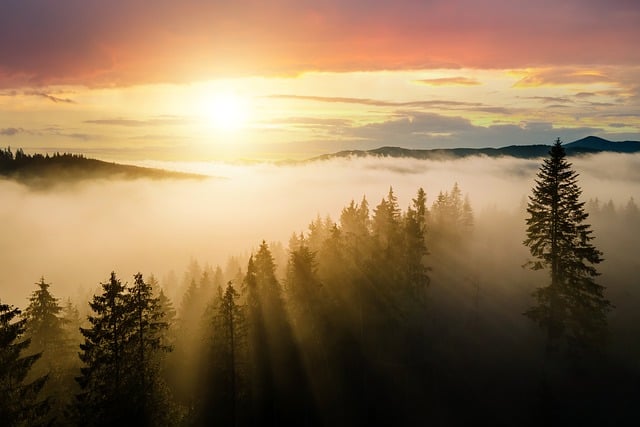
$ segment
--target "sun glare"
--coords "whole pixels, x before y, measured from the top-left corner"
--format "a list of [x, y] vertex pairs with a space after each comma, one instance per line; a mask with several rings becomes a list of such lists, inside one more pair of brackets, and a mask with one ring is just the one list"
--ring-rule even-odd
[[236, 131], [246, 126], [248, 119], [248, 103], [245, 98], [231, 92], [226, 92], [214, 95], [209, 99], [203, 102], [202, 109], [202, 115], [215, 129], [223, 131]]

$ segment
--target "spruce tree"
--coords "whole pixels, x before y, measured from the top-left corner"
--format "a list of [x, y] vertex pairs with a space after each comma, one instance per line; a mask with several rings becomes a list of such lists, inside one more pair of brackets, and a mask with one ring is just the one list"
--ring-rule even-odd
[[209, 345], [208, 362], [205, 368], [205, 378], [207, 383], [202, 389], [200, 395], [201, 406], [200, 411], [200, 421], [204, 424], [239, 425], [238, 421], [246, 416], [247, 391], [246, 386], [246, 354], [244, 316], [238, 301], [239, 295], [230, 280], [223, 293], [221, 286], [219, 290], [220, 294], [214, 299], [208, 311]]
[[243, 286], [246, 293], [246, 313], [248, 336], [250, 372], [252, 383], [252, 397], [257, 424], [280, 425], [298, 425], [311, 414], [311, 400], [302, 363], [287, 314], [280, 284], [275, 275], [275, 264], [268, 245], [263, 241], [255, 257], [250, 258]]
[[89, 304], [94, 314], [88, 317], [91, 328], [80, 328], [85, 341], [80, 346], [80, 358], [84, 365], [81, 369], [81, 375], [77, 380], [82, 390], [78, 397], [77, 413], [78, 421], [90, 425], [113, 425], [124, 422], [133, 414], [127, 412], [127, 396], [125, 392], [125, 378], [127, 371], [125, 355], [127, 343], [131, 336], [131, 317], [128, 312], [128, 297], [125, 292], [126, 288], [112, 271], [109, 281], [102, 284], [103, 294], [94, 296]]
[[90, 328], [80, 328], [85, 340], [81, 347], [80, 359], [84, 364], [81, 370], [82, 375], [78, 379], [82, 391], [78, 397], [78, 416], [81, 423], [91, 425], [115, 425], [119, 423], [130, 425], [167, 425], [174, 421], [173, 407], [170, 403], [167, 389], [160, 375], [160, 366], [162, 362], [162, 353], [169, 350], [163, 344], [167, 324], [163, 321], [164, 313], [159, 310], [158, 298], [153, 296], [153, 288], [144, 281], [140, 272], [134, 276], [134, 284], [128, 288], [112, 273], [109, 281], [103, 284], [103, 293], [94, 297], [90, 305], [95, 315], [89, 316]]
[[29, 353], [41, 353], [39, 360], [34, 364], [30, 377], [31, 378], [47, 375], [49, 379], [41, 393], [48, 398], [51, 404], [50, 419], [52, 423], [64, 424], [64, 411], [76, 390], [73, 379], [76, 374], [77, 366], [77, 348], [74, 341], [65, 328], [65, 320], [62, 316], [63, 310], [58, 301], [49, 290], [50, 286], [43, 277], [36, 284], [38, 288], [34, 291], [29, 299], [29, 304], [24, 313], [24, 317], [27, 321], [25, 334], [31, 341]]
[[428, 270], [424, 264], [424, 258], [428, 254], [425, 240], [426, 230], [426, 217], [427, 213], [426, 204], [426, 194], [421, 187], [418, 191], [416, 198], [412, 199], [412, 204], [407, 210], [404, 220], [405, 233], [404, 240], [405, 245], [404, 267], [406, 278], [406, 288], [412, 294], [404, 296], [423, 301], [425, 297], [425, 291], [430, 281], [427, 274]]
[[37, 284], [38, 289], [34, 291], [29, 299], [29, 304], [25, 311], [24, 316], [27, 320], [26, 329], [26, 334], [31, 340], [31, 345], [30, 350], [37, 352], [44, 352], [43, 356], [38, 363], [47, 362], [47, 370], [53, 369], [52, 363], [55, 363], [55, 355], [58, 349], [62, 344], [64, 331], [62, 321], [60, 315], [62, 309], [57, 300], [49, 290], [50, 284], [46, 283], [43, 276]]
[[164, 353], [170, 351], [170, 347], [163, 345], [167, 328], [167, 324], [164, 319], [165, 313], [159, 310], [159, 297], [154, 297], [152, 286], [144, 281], [141, 273], [137, 273], [134, 277], [134, 285], [128, 288], [128, 314], [131, 318], [131, 334], [127, 344], [126, 364], [129, 368], [128, 387], [131, 392], [129, 403], [135, 408], [137, 425], [153, 425], [164, 424], [170, 419], [171, 409], [168, 400], [167, 388], [160, 375], [160, 371]]
[[591, 243], [593, 239], [591, 227], [585, 222], [588, 216], [580, 199], [581, 191], [577, 183], [578, 175], [567, 160], [561, 141], [557, 139], [539, 170], [527, 208], [527, 237], [524, 241], [534, 259], [528, 263], [533, 269], [549, 269], [550, 283], [537, 289], [534, 294], [536, 302], [525, 314], [547, 331], [547, 351], [555, 352], [565, 344], [571, 352], [600, 348], [606, 336], [607, 314], [612, 305], [604, 296], [604, 287], [595, 282], [598, 273], [594, 265], [602, 261], [601, 252]]
[[19, 319], [21, 312], [18, 308], [0, 303], [0, 422], [7, 427], [37, 425], [42, 422], [48, 408], [48, 402], [39, 399], [38, 395], [48, 379], [45, 375], [30, 382], [26, 380], [33, 365], [40, 357], [40, 353], [27, 356], [22, 355], [28, 348], [31, 340], [25, 339], [26, 319]]

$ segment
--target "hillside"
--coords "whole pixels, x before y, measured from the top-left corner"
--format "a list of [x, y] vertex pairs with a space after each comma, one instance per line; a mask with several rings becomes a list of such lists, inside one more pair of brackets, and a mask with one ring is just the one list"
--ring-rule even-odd
[[89, 158], [79, 155], [66, 153], [62, 154], [57, 153], [51, 156], [39, 154], [28, 155], [19, 148], [14, 155], [10, 149], [0, 149], [0, 179], [8, 179], [20, 182], [31, 186], [46, 187], [60, 183], [66, 183], [97, 179], [123, 179], [127, 180], [136, 179], [203, 179], [201, 175], [191, 174], [113, 163]]
[[[462, 148], [440, 149], [409, 149], [397, 147], [383, 147], [371, 150], [350, 150], [314, 157], [311, 161], [345, 157], [362, 157], [367, 156], [390, 157], [402, 157], [422, 159], [440, 160], [482, 155], [490, 157], [510, 157], [530, 159], [546, 156], [551, 145], [512, 145], [499, 148]], [[629, 153], [640, 152], [640, 141], [633, 141], [613, 142], [594, 136], [590, 136], [585, 138], [565, 144], [563, 144], [568, 156], [602, 152]]]

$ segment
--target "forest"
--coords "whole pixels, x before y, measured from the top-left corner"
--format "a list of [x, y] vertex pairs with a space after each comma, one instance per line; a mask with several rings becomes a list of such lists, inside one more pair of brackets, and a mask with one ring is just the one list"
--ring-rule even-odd
[[582, 200], [582, 184], [558, 141], [539, 163], [534, 184], [516, 212], [495, 210], [477, 214], [465, 189], [457, 183], [430, 196], [418, 187], [404, 208], [392, 186], [378, 202], [364, 197], [350, 200], [335, 219], [319, 215], [302, 231], [291, 230], [288, 243], [260, 241], [252, 252], [231, 256], [225, 265], [202, 264], [193, 258], [182, 275], [155, 276], [152, 272], [125, 277], [107, 270], [92, 296], [82, 301], [58, 293], [45, 275], [37, 280], [24, 307], [0, 302], [0, 415], [3, 425], [147, 425], [152, 426], [249, 425], [616, 425], [635, 418], [639, 379], [638, 305], [640, 301], [637, 279], [625, 266], [636, 265], [640, 211], [632, 197], [621, 206], [595, 199]]
[[181, 173], [129, 165], [125, 165], [108, 162], [86, 157], [80, 154], [62, 153], [56, 152], [51, 155], [37, 153], [31, 154], [25, 153], [23, 149], [19, 148], [14, 152], [9, 147], [4, 149], [0, 148], [0, 177], [8, 178], [38, 188], [47, 188], [62, 183], [68, 184], [80, 181], [112, 178], [135, 179], [144, 178], [157, 179], [199, 179], [203, 177], [196, 174]]

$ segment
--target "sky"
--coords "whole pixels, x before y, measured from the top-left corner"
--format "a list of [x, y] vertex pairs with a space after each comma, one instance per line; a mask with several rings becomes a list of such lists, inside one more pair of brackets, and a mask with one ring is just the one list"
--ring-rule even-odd
[[378, 0], [172, 1], [0, 0], [0, 146], [22, 147], [26, 152], [72, 152], [113, 160], [169, 160], [270, 159], [303, 158], [340, 150], [400, 146], [410, 148], [497, 147], [515, 144], [549, 144], [559, 137], [567, 142], [593, 134], [612, 140], [640, 140], [640, 2], [633, 0], [484, 0], [420, 0], [386, 1]]

